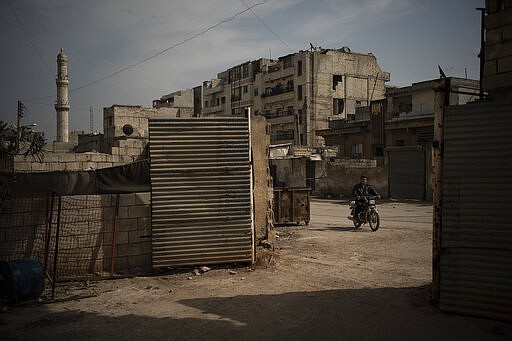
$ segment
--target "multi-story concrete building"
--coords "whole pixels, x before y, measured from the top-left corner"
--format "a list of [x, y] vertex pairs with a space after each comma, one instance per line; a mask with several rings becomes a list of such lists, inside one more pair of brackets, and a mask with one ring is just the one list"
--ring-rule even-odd
[[201, 100], [201, 87], [197, 87], [193, 89], [185, 89], [177, 91], [163, 96], [159, 99], [153, 100], [153, 108], [160, 108], [164, 107], [177, 109], [176, 117], [183, 117], [185, 118], [190, 117], [199, 116], [200, 112], [200, 109], [197, 104], [199, 104]]
[[370, 101], [384, 98], [385, 90], [385, 82], [389, 81], [390, 74], [382, 70], [377, 63], [376, 57], [370, 53], [366, 54], [356, 53], [345, 47], [341, 49], [327, 49], [315, 48], [308, 51], [301, 51], [281, 57], [276, 60], [263, 58], [238, 65], [218, 74], [216, 79], [203, 82], [202, 91], [202, 116], [240, 116], [246, 114], [247, 109], [266, 117], [271, 126], [271, 144], [291, 143], [297, 145], [316, 147], [323, 145], [323, 138], [316, 135], [316, 129], [328, 129], [329, 121], [353, 116], [357, 107], [368, 105]]
[[[435, 88], [438, 84], [438, 80], [429, 80], [402, 87], [388, 87], [386, 93], [386, 99], [377, 103], [372, 103], [372, 107], [363, 107], [357, 108], [356, 113], [353, 117], [349, 116], [344, 120], [331, 121], [329, 129], [317, 130], [317, 134], [324, 137], [328, 146], [338, 146], [339, 158], [375, 158], [384, 157], [384, 147], [420, 145], [426, 147], [432, 146], [434, 131], [434, 114]], [[449, 105], [461, 105], [479, 99], [479, 82], [475, 80], [450, 77], [452, 89], [449, 100]]]

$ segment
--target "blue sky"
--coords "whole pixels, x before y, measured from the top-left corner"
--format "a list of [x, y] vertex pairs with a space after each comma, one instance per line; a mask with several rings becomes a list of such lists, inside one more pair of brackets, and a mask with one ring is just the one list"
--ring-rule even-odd
[[[480, 46], [480, 14], [475, 8], [484, 6], [484, 0], [268, 0], [252, 9], [280, 39], [276, 38], [249, 10], [186, 43], [112, 77], [70, 93], [70, 130], [89, 131], [90, 121], [89, 107], [94, 106], [94, 129], [102, 132], [103, 108], [116, 104], [151, 106], [152, 100], [179, 89], [197, 86], [233, 65], [267, 56], [277, 57], [308, 48], [310, 43], [326, 48], [350, 47], [352, 51], [375, 54], [381, 68], [392, 74], [389, 84], [402, 86], [438, 77], [437, 64], [441, 65], [447, 75], [464, 77], [466, 68], [469, 78], [478, 79], [479, 63], [477, 56]], [[22, 99], [28, 108], [23, 124], [36, 123], [51, 142], [56, 135], [55, 92], [56, 56], [62, 47], [69, 58], [70, 89], [88, 84], [153, 55], [202, 31], [264, 0], [115, 0], [94, 0], [77, 2], [65, 0], [0, 0], [0, 71], [1, 83], [0, 120], [15, 123], [17, 100]]]

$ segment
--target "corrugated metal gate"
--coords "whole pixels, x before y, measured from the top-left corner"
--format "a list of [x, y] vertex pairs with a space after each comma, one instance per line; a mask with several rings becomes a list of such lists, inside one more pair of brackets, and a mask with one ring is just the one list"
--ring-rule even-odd
[[253, 258], [253, 246], [251, 172], [249, 156], [249, 123], [247, 118], [230, 118], [200, 119], [149, 120], [151, 169], [152, 229], [152, 267], [239, 262], [251, 262]]
[[442, 209], [440, 275], [440, 308], [447, 311], [481, 316], [499, 319], [512, 320], [512, 223], [511, 219], [512, 167], [512, 105], [480, 104], [473, 104], [464, 106], [446, 107], [444, 122], [444, 150], [442, 178]]
[[426, 179], [425, 156], [425, 152], [422, 146], [392, 147], [385, 148], [388, 154], [389, 166], [389, 196], [394, 198], [415, 199], [425, 199], [425, 183]]

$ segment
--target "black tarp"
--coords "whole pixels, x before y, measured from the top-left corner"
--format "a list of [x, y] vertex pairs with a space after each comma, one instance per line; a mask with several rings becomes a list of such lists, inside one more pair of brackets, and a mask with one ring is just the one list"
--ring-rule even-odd
[[58, 195], [84, 195], [107, 194], [116, 194], [146, 192], [150, 192], [150, 169], [148, 160], [143, 160], [125, 165], [95, 170], [79, 171], [61, 171], [28, 173], [0, 174], [0, 186], [8, 192], [13, 192], [27, 195], [39, 193], [52, 192]]

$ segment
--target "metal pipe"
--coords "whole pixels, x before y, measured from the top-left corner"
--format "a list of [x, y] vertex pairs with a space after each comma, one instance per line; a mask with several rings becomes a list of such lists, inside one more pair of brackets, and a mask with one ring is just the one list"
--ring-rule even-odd
[[[48, 265], [49, 247], [51, 235], [51, 229], [53, 217], [54, 201], [54, 197], [55, 195], [52, 191], [52, 194], [50, 208], [49, 212], [47, 211], [47, 224], [45, 234], [46, 232], [45, 239], [45, 246], [44, 261], [43, 268], [45, 272], [45, 274], [48, 268]], [[48, 193], [47, 195], [47, 208], [48, 210]]]
[[432, 241], [433, 245], [432, 258], [432, 300], [437, 303], [440, 301], [440, 278], [441, 250], [442, 213], [442, 175], [443, 153], [444, 119], [444, 112], [447, 102], [449, 105], [450, 83], [449, 78], [444, 78], [438, 88], [435, 89], [434, 116], [434, 130], [433, 153], [433, 162], [434, 166], [433, 173], [434, 180], [433, 187], [433, 234]]
[[111, 273], [113, 276], [115, 269], [115, 257], [116, 247], [118, 228], [119, 212], [120, 194], [116, 194], [116, 204], [115, 208], [114, 225], [112, 242], [111, 255]]
[[56, 236], [55, 247], [54, 262], [53, 275], [52, 279], [53, 283], [52, 288], [52, 300], [54, 299], [55, 293], [55, 289], [57, 274], [58, 255], [59, 239], [60, 232], [61, 216], [61, 203], [62, 199], [60, 195], [59, 194], [58, 205], [58, 210], [57, 223]]

